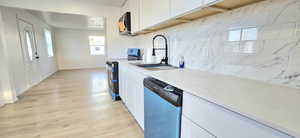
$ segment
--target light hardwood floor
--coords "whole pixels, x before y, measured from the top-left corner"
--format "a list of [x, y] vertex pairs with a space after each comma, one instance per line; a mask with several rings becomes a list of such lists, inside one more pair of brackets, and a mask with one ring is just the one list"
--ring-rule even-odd
[[120, 101], [116, 102], [112, 101], [107, 91], [106, 75], [104, 70], [99, 70], [94, 69], [90, 70], [83, 70], [61, 71], [58, 72], [23, 94], [17, 103], [4, 106], [5, 107], [0, 108], [0, 138], [143, 138], [143, 133], [133, 118], [128, 112], [124, 105]]

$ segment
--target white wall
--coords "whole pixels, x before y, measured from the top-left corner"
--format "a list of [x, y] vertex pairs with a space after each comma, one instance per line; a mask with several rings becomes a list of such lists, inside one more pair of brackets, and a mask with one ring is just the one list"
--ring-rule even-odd
[[77, 14], [93, 16], [101, 16], [106, 18], [106, 32], [107, 56], [108, 58], [112, 58], [116, 57], [117, 58], [121, 56], [126, 56], [126, 47], [133, 46], [132, 44], [126, 45], [124, 43], [124, 38], [126, 41], [127, 37], [120, 37], [118, 32], [117, 23], [118, 19], [120, 16], [120, 7], [102, 6], [99, 4], [95, 4], [94, 2], [90, 3], [85, 3], [74, 1], [71, 2], [69, 1], [46, 0], [21, 0], [23, 1], [17, 0], [1, 0], [0, 5], [11, 7], [22, 8], [34, 10], [46, 11], [51, 12], [57, 12], [62, 13]]
[[[3, 31], [0, 31], [0, 76], [4, 75], [3, 74], [3, 70], [2, 72], [4, 64], [3, 63], [3, 57], [4, 59], [3, 53], [4, 55], [3, 51], [3, 47], [2, 34]], [[2, 86], [2, 81], [4, 80], [0, 79], [0, 107], [4, 105], [4, 101], [3, 94], [4, 92]], [[0, 12], [0, 30], [3, 30], [3, 23], [1, 10]]]
[[84, 1], [52, 0], [21, 0], [23, 1], [17, 0], [1, 0], [0, 5], [29, 9], [36, 10], [52, 12], [66, 13], [73, 14], [77, 14], [93, 16], [98, 16], [105, 17], [106, 19], [107, 53], [107, 58], [111, 58], [126, 57], [126, 51], [127, 47], [133, 47], [133, 45], [127, 42], [128, 37], [120, 37], [118, 30], [117, 23], [120, 16], [120, 9], [122, 9], [118, 7], [106, 6], [99, 4], [95, 3], [95, 1]]
[[58, 66], [60, 70], [71, 69], [93, 68], [101, 67], [105, 67], [105, 62], [106, 58], [105, 55], [98, 55], [96, 56], [90, 55], [88, 36], [92, 35], [96, 35], [105, 36], [105, 32], [103, 31], [92, 31], [75, 29], [55, 28], [55, 39], [54, 39], [57, 50], [57, 56]]
[[5, 26], [4, 21], [2, 17], [2, 12], [0, 9], [0, 75], [1, 77], [0, 82], [1, 86], [0, 93], [0, 105], [2, 105], [5, 103], [11, 103], [17, 100], [15, 91], [12, 79], [13, 79], [12, 75], [13, 75], [11, 70], [9, 68], [8, 54], [6, 51], [8, 50], [8, 46], [6, 43], [5, 39], [5, 35], [6, 35], [4, 30]]
[[25, 11], [20, 9], [10, 8], [4, 7], [0, 7], [2, 14], [3, 21], [4, 25], [4, 29], [2, 30], [5, 35], [3, 35], [3, 40], [5, 41], [6, 49], [3, 49], [7, 59], [7, 63], [4, 66], [9, 68], [9, 72], [11, 72], [8, 77], [11, 82], [12, 80], [11, 86], [14, 90], [14, 93], [21, 94], [31, 87], [32, 87], [26, 79], [24, 62], [22, 54], [22, 49], [18, 30], [17, 17], [27, 21], [33, 24], [35, 32], [35, 36], [37, 41], [37, 47], [40, 59], [38, 66], [38, 70], [37, 72], [39, 77], [33, 85], [38, 83], [50, 75], [57, 71], [56, 61], [55, 57], [48, 58], [47, 49], [46, 43], [44, 37], [44, 28], [51, 29], [47, 24]]
[[5, 78], [3, 77], [6, 73], [4, 69], [5, 69], [5, 65], [4, 62], [5, 64], [4, 48], [4, 43], [2, 39], [3, 39], [3, 33], [4, 35], [3, 29], [4, 29], [3, 25], [2, 14], [0, 9], [0, 77], [1, 75], [0, 84], [0, 107], [4, 105], [4, 100], [5, 102], [4, 96], [4, 92], [5, 90], [3, 86], [4, 82], [4, 81], [8, 81], [6, 80], [6, 76]]

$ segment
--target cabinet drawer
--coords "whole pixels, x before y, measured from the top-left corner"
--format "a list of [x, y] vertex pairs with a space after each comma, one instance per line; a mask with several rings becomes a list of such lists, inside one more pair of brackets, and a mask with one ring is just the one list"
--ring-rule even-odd
[[210, 134], [210, 133], [198, 126], [194, 123], [188, 119], [184, 116], [182, 116], [181, 138], [216, 138], [216, 137]]
[[259, 123], [234, 112], [233, 112], [215, 104], [189, 94], [185, 91], [183, 98], [183, 114], [189, 118], [194, 122], [200, 126], [201, 126], [213, 134], [217, 137], [224, 138], [292, 138], [292, 137], [266, 126]]

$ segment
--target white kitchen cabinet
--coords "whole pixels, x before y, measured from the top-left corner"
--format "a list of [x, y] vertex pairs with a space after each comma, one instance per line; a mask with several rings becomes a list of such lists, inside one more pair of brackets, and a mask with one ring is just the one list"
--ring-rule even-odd
[[152, 23], [153, 25], [159, 23], [160, 23], [170, 18], [171, 17], [170, 10], [170, 1], [172, 0], [151, 0], [153, 4], [151, 5], [154, 5], [151, 10], [152, 10], [152, 15], [153, 13], [152, 17], [153, 23]]
[[130, 12], [131, 14], [131, 32], [134, 34], [140, 30], [140, 0], [127, 0], [126, 2], [121, 9], [121, 15], [125, 14], [126, 12]]
[[152, 7], [154, 6], [152, 2], [152, 0], [140, 0], [140, 29], [142, 30], [146, 28], [151, 26], [152, 22]]
[[196, 9], [209, 6], [210, 5], [213, 3], [215, 3], [220, 1], [222, 0], [171, 0], [171, 16], [174, 17], [178, 16], [182, 14], [187, 13]]
[[231, 111], [213, 103], [207, 101], [198, 97], [188, 94], [188, 92], [184, 92], [183, 101], [183, 115], [190, 119], [193, 122], [207, 130], [215, 136], [223, 138], [292, 138], [292, 137], [278, 131], [251, 119]]
[[162, 22], [170, 18], [171, 17], [170, 10], [170, 0], [140, 0], [140, 29], [145, 29], [149, 27]]
[[125, 104], [129, 111], [133, 114], [135, 110], [133, 100], [134, 95], [135, 95], [132, 87], [133, 81], [131, 80], [133, 80], [130, 73], [131, 73], [129, 69], [125, 67], [120, 64], [119, 65], [119, 93], [122, 100]]
[[216, 138], [216, 137], [210, 134], [210, 133], [198, 126], [194, 123], [184, 116], [182, 116], [181, 129], [182, 127], [181, 132], [181, 138]]
[[130, 8], [131, 16], [131, 31], [133, 34], [139, 31], [140, 27], [140, 0], [129, 0], [131, 9]]
[[200, 7], [203, 5], [203, 1], [205, 0], [171, 0], [171, 15], [173, 16], [177, 16], [192, 10]]
[[124, 101], [126, 101], [125, 98], [126, 100], [126, 95], [124, 94], [126, 94], [125, 90], [126, 92], [125, 84], [125, 80], [126, 76], [125, 78], [125, 72], [124, 74], [125, 69], [119, 65], [119, 94], [122, 100]]
[[120, 84], [119, 82], [120, 88], [120, 94], [122, 101], [123, 101], [130, 112], [138, 122], [142, 129], [144, 129], [144, 93], [143, 80], [146, 76], [141, 73], [138, 72], [132, 67], [121, 64], [119, 64], [119, 76]]
[[135, 86], [134, 84], [135, 88], [135, 105], [136, 105], [135, 108], [136, 112], [135, 117], [137, 121], [140, 125], [142, 128], [143, 130], [144, 128], [144, 91], [143, 80], [146, 76], [142, 75], [144, 74], [139, 73], [135, 73]]
[[131, 31], [133, 34], [137, 33], [142, 30], [145, 30], [150, 29], [154, 26], [162, 23], [172, 18], [174, 18], [185, 13], [187, 13], [201, 7], [206, 7], [214, 3], [216, 3], [223, 0], [128, 0], [122, 9], [123, 12], [128, 11], [132, 12], [131, 13]]
[[[127, 103], [128, 103], [127, 105], [129, 110], [133, 116], [136, 116], [136, 109], [135, 100], [136, 96], [135, 83], [133, 76], [130, 74], [126, 74], [127, 80], [126, 78], [127, 84], [127, 89], [126, 94], [127, 92]], [[126, 73], [131, 73], [128, 69]]]

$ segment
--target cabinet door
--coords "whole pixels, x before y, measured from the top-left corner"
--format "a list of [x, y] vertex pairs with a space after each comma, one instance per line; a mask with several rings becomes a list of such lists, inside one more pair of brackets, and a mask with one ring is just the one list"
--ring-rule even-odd
[[223, 0], [171, 0], [171, 13], [172, 17], [180, 15], [196, 9], [199, 8], [203, 7], [207, 7], [214, 3], [216, 3], [221, 1]]
[[132, 77], [132, 73], [131, 71], [129, 72], [128, 70], [126, 79], [127, 81], [127, 104], [128, 102], [127, 106], [132, 115], [134, 116], [136, 115], [135, 112], [136, 114], [135, 110], [136, 112], [135, 107], [135, 99], [136, 93], [135, 95], [136, 89], [135, 91], [136, 87], [135, 89], [136, 85], [135, 82], [134, 78], [135, 79], [133, 75]]
[[220, 106], [202, 99], [198, 97], [191, 95], [184, 91], [183, 96], [183, 115], [191, 119], [192, 121], [208, 130], [216, 136], [224, 138], [293, 138], [267, 126], [250, 119], [241, 115], [226, 109]]
[[120, 90], [119, 88], [120, 95], [122, 99], [122, 100], [127, 107], [128, 108], [129, 101], [128, 98], [129, 96], [128, 95], [130, 90], [129, 85], [128, 76], [129, 76], [128, 72], [129, 74], [127, 67], [120, 64], [119, 67], [119, 71], [120, 77], [119, 75], [120, 84], [119, 82], [120, 86]]
[[177, 16], [179, 15], [187, 12], [200, 7], [202, 6], [205, 0], [171, 0], [171, 15], [173, 16]]
[[149, 27], [162, 22], [170, 18], [170, 0], [140, 0], [140, 23], [141, 29], [145, 29]]
[[152, 20], [152, 25], [160, 23], [164, 21], [165, 21], [171, 17], [170, 10], [170, 1], [172, 0], [151, 0], [153, 6], [152, 9], [152, 18], [153, 22]]
[[182, 116], [182, 120], [181, 133], [181, 138], [216, 138], [216, 137], [210, 134], [210, 133], [198, 126], [194, 123], [184, 116]]
[[124, 96], [124, 80], [123, 82], [124, 79], [123, 74], [124, 76], [123, 69], [119, 64], [119, 94], [122, 100], [124, 101], [125, 97]]
[[119, 69], [120, 79], [120, 95], [125, 104], [130, 112], [137, 121], [143, 130], [144, 128], [144, 91], [143, 80], [145, 77], [146, 76], [140, 73], [134, 71], [136, 70], [134, 70], [127, 66], [123, 67], [121, 64]]
[[140, 0], [130, 0], [131, 14], [131, 32], [134, 33], [138, 32], [140, 28]]
[[124, 90], [124, 94], [123, 92], [124, 98], [124, 102], [127, 107], [128, 105], [128, 84], [127, 79], [126, 81], [127, 75], [125, 71], [124, 74], [124, 80], [123, 78], [124, 82], [123, 84]]
[[152, 23], [152, 14], [151, 10], [152, 12], [152, 6], [153, 8], [152, 3], [153, 5], [152, 0], [140, 0], [140, 24], [141, 30], [144, 29], [145, 29], [151, 25]]
[[137, 74], [137, 80], [136, 85], [137, 83], [136, 89], [137, 87], [136, 98], [136, 110], [137, 118], [136, 116], [137, 121], [143, 130], [144, 128], [144, 90], [143, 81], [145, 77], [143, 74]]

